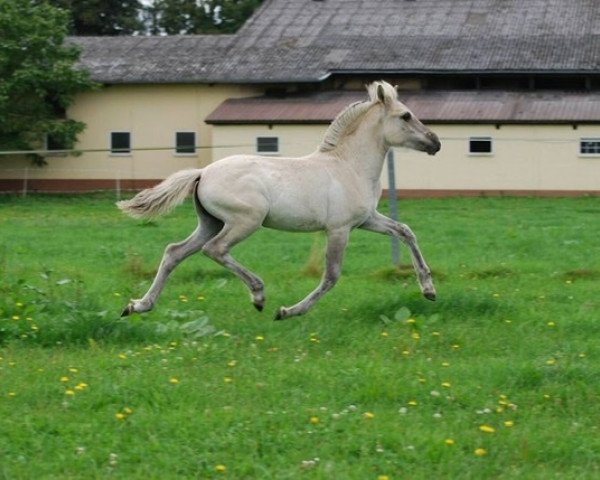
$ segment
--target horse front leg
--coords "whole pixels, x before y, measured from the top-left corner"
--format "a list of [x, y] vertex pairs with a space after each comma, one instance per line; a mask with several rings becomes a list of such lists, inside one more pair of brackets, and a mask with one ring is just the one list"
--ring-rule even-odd
[[290, 307], [281, 307], [276, 314], [276, 320], [281, 320], [293, 316], [301, 315], [305, 313], [326, 293], [335, 285], [341, 273], [341, 269], [344, 252], [348, 241], [350, 230], [349, 228], [342, 228], [327, 232], [326, 265], [325, 271], [318, 287], [302, 300], [296, 304]]
[[422, 293], [429, 300], [434, 301], [436, 298], [436, 292], [433, 283], [431, 272], [418, 246], [416, 236], [407, 225], [397, 222], [375, 211], [375, 214], [362, 224], [359, 228], [366, 230], [393, 236], [400, 239], [409, 249], [411, 254], [413, 266], [415, 270]]

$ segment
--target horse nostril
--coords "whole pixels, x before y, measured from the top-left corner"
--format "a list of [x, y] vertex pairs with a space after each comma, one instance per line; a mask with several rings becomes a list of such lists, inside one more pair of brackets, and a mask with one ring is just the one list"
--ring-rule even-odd
[[426, 137], [430, 140], [432, 144], [432, 148], [435, 152], [439, 151], [441, 147], [441, 143], [437, 135], [433, 132], [430, 131], [426, 133]]

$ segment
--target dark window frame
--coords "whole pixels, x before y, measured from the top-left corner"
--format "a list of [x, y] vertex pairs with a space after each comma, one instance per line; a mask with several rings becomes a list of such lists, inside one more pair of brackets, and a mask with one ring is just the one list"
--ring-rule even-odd
[[[175, 131], [175, 154], [185, 156], [192, 156], [197, 154], [197, 135], [195, 131]], [[192, 135], [192, 142], [191, 144], [182, 140], [179, 138], [186, 135]]]
[[[110, 155], [124, 156], [131, 155], [132, 151], [132, 136], [130, 131], [110, 131]], [[117, 144], [121, 143], [125, 138], [124, 136], [119, 142], [117, 137], [122, 135], [127, 135], [127, 147], [121, 146]]]
[[[489, 136], [475, 136], [469, 137], [468, 144], [468, 151], [469, 155], [476, 156], [489, 156], [494, 155], [494, 145], [493, 138]], [[489, 148], [484, 147], [487, 144], [489, 144]]]
[[256, 152], [262, 154], [275, 155], [280, 153], [280, 146], [279, 137], [275, 136], [256, 136]]
[[580, 138], [579, 145], [579, 155], [587, 157], [600, 157], [600, 137], [586, 137], [584, 138]]

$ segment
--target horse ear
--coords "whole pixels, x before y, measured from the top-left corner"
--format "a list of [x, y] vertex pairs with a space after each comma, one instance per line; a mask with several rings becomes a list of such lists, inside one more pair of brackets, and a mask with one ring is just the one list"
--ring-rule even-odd
[[377, 99], [381, 102], [385, 104], [386, 102], [385, 91], [383, 85], [379, 83], [377, 86]]

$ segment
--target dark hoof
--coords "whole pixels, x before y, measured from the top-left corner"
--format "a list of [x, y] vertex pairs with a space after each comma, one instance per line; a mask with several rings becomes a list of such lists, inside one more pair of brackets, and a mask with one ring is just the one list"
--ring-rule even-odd
[[254, 303], [253, 302], [254, 307], [260, 312], [262, 312], [264, 308], [264, 304]]
[[131, 305], [127, 305], [123, 311], [122, 310], [121, 317], [125, 317], [130, 315], [132, 312], [132, 307]]
[[282, 308], [278, 309], [278, 310], [276, 313], [274, 320], [277, 321], [283, 320], [285, 317], [285, 311], [282, 306]]
[[433, 292], [425, 292], [423, 294], [425, 298], [431, 301], [435, 301], [436, 299], [436, 294]]

